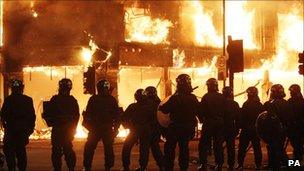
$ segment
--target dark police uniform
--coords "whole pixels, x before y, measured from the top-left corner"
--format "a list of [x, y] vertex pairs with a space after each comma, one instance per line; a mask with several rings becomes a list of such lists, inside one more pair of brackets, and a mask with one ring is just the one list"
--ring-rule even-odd
[[241, 108], [240, 123], [241, 132], [240, 135], [238, 153], [238, 164], [239, 166], [243, 166], [245, 156], [250, 142], [251, 142], [253, 147], [254, 153], [255, 164], [257, 168], [261, 167], [262, 158], [262, 154], [260, 140], [258, 136], [255, 128], [255, 124], [256, 120], [259, 115], [263, 110], [263, 105], [259, 100], [258, 98], [256, 99], [250, 99], [246, 101]]
[[304, 126], [304, 98], [301, 96], [297, 97], [293, 97], [289, 99], [288, 98], [288, 102], [294, 115], [294, 124], [293, 131], [292, 129], [289, 133], [289, 136], [290, 142], [293, 148], [294, 152], [294, 158], [300, 160], [300, 162], [303, 158], [304, 150]]
[[288, 103], [285, 99], [274, 99], [276, 100], [267, 101], [264, 105], [265, 110], [274, 113], [279, 119], [281, 123], [283, 128], [283, 132], [279, 134], [277, 131], [271, 140], [267, 145], [268, 155], [268, 160], [269, 166], [273, 168], [273, 169], [280, 168], [282, 165], [285, 166], [287, 165], [288, 156], [284, 147], [287, 134], [293, 129], [293, 127], [292, 123], [294, 119], [294, 116]]
[[85, 145], [84, 152], [84, 159], [83, 164], [86, 170], [90, 170], [95, 150], [99, 141], [102, 140], [104, 147], [105, 165], [105, 169], [109, 169], [114, 166], [114, 156], [113, 145], [114, 139], [116, 135], [118, 127], [118, 123], [119, 111], [118, 104], [116, 100], [113, 96], [109, 95], [93, 95], [89, 100], [87, 106], [86, 111], [83, 116], [84, 117], [84, 121], [83, 125], [89, 130], [87, 141]]
[[164, 167], [165, 163], [164, 159], [164, 155], [160, 148], [160, 145], [159, 145], [161, 134], [163, 134], [164, 136], [166, 128], [164, 128], [158, 123], [157, 118], [157, 113], [158, 107], [160, 103], [160, 99], [155, 97], [153, 98], [148, 98], [150, 99], [153, 106], [154, 112], [152, 120], [153, 121], [152, 126], [151, 138], [151, 142], [150, 146], [152, 154], [156, 162], [160, 169], [161, 169]]
[[17, 164], [20, 171], [26, 170], [27, 163], [27, 159], [25, 146], [29, 143], [29, 135], [33, 132], [35, 124], [35, 120], [36, 118], [32, 98], [25, 95], [19, 94], [13, 94], [5, 98], [2, 108], [1, 113], [1, 120], [3, 124], [4, 128], [4, 140], [3, 138], [4, 145], [3, 149], [6, 159], [7, 165], [9, 170], [15, 170], [15, 156], [17, 159]]
[[164, 150], [165, 155], [166, 167], [165, 165], [167, 171], [172, 171], [174, 167], [175, 151], [176, 145], [179, 144], [179, 165], [182, 170], [187, 170], [189, 163], [189, 149], [188, 145], [190, 140], [194, 137], [195, 132], [195, 128], [197, 125], [197, 121], [196, 117], [198, 113], [197, 109], [198, 105], [198, 101], [195, 95], [192, 94], [176, 93], [170, 97], [170, 99], [166, 103], [159, 107], [159, 110], [166, 114], [170, 113], [170, 118], [171, 122], [168, 128], [167, 132], [165, 145]]
[[67, 166], [70, 170], [74, 170], [76, 162], [76, 155], [73, 149], [72, 141], [73, 141], [79, 119], [79, 108], [77, 100], [71, 95], [56, 95], [51, 98], [50, 103], [52, 107], [51, 117], [53, 121], [52, 128], [52, 133], [51, 137], [52, 145], [52, 161], [54, 170], [61, 170], [62, 162], [61, 158], [64, 154]]
[[199, 144], [199, 151], [200, 163], [204, 166], [206, 166], [207, 162], [208, 149], [208, 145], [210, 142], [211, 138], [213, 138], [215, 161], [218, 166], [221, 166], [223, 163], [223, 151], [222, 144], [224, 139], [223, 135], [224, 121], [224, 114], [225, 100], [223, 95], [217, 92], [207, 92], [203, 97], [201, 101], [199, 106], [200, 118], [203, 124], [202, 128], [202, 132]]
[[148, 163], [149, 157], [149, 151], [151, 140], [152, 129], [153, 119], [153, 115], [155, 115], [155, 109], [153, 105], [152, 101], [145, 99], [132, 104], [130, 104], [124, 113], [124, 122], [126, 122], [130, 131], [130, 132], [125, 141], [123, 145], [122, 156], [123, 167], [128, 170], [130, 163], [130, 155], [132, 148], [137, 141], [139, 141], [140, 149], [139, 165], [142, 170], [146, 169]]
[[240, 113], [240, 108], [238, 104], [238, 103], [231, 99], [226, 99], [225, 102], [224, 107], [225, 105], [224, 112], [224, 129], [223, 133], [224, 137], [224, 142], [226, 142], [227, 151], [228, 157], [228, 164], [229, 168], [233, 168], [234, 167], [235, 159], [235, 137], [237, 136], [238, 132], [238, 120]]

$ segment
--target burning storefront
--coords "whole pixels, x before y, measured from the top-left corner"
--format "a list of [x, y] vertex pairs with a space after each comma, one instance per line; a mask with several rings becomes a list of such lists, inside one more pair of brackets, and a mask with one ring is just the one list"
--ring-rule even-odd
[[[157, 86], [160, 97], [164, 98], [174, 92], [174, 81], [178, 74], [187, 73], [192, 77], [194, 86], [199, 86], [194, 92], [199, 98], [207, 91], [204, 82], [211, 77], [217, 77], [223, 60], [223, 35], [231, 35], [233, 39], [243, 39], [245, 68], [244, 72], [236, 74], [234, 79], [236, 99], [240, 103], [244, 101], [243, 91], [249, 86], [254, 85], [259, 88], [264, 101], [268, 98], [267, 92], [272, 83], [281, 83], [286, 87], [293, 83], [302, 85], [302, 78], [297, 72], [297, 54], [303, 51], [303, 5], [303, 1], [278, 2], [258, 1], [225, 1], [225, 24], [223, 16], [223, 1], [217, 1], [88, 1], [61, 1], [57, 2], [37, 1], [1, 1], [1, 21], [3, 25], [1, 32], [3, 38], [1, 64], [3, 78], [0, 89], [4, 96], [8, 95], [7, 80], [14, 77], [22, 78], [25, 83], [25, 93], [33, 97], [37, 116], [37, 130], [44, 130], [46, 126], [41, 118], [42, 101], [47, 100], [56, 93], [58, 80], [64, 77], [71, 78], [74, 83], [73, 94], [78, 100], [82, 111], [85, 108], [89, 95], [83, 94], [83, 75], [88, 65], [95, 65], [97, 80], [106, 77], [114, 87], [113, 93], [118, 99], [121, 106], [125, 108], [129, 104], [134, 101], [133, 94], [137, 88], [143, 88], [149, 85]], [[80, 125], [76, 137], [85, 137], [86, 131]], [[127, 131], [122, 128], [119, 136], [125, 136]]]

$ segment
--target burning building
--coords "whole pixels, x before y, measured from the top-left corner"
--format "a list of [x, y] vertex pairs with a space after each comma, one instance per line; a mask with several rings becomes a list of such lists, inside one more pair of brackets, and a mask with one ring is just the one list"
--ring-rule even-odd
[[[0, 83], [1, 99], [8, 95], [8, 80], [15, 77], [23, 79], [25, 83], [25, 93], [33, 97], [37, 116], [37, 131], [47, 128], [41, 117], [42, 101], [47, 100], [56, 93], [58, 80], [64, 77], [71, 78], [74, 84], [72, 93], [78, 100], [81, 110], [85, 108], [89, 95], [83, 94], [83, 73], [88, 65], [95, 65], [97, 80], [101, 78], [109, 79], [114, 88], [113, 94], [117, 97], [121, 106], [125, 108], [129, 104], [134, 101], [133, 94], [137, 88], [143, 88], [149, 85], [157, 86], [160, 97], [163, 98], [175, 91], [174, 81], [178, 74], [187, 73], [192, 77], [194, 86], [200, 86], [193, 92], [200, 98], [206, 90], [204, 83], [209, 77], [217, 77], [223, 60], [223, 54], [227, 54], [224, 49], [227, 36], [231, 35], [234, 39], [243, 39], [245, 71], [234, 76], [236, 100], [240, 102], [244, 101], [243, 91], [249, 86], [255, 85], [259, 88], [263, 101], [267, 99], [267, 91], [272, 83], [281, 83], [286, 87], [293, 83], [297, 83], [303, 86], [301, 77], [297, 72], [297, 54], [304, 49], [303, 41], [304, 21], [303, 11], [304, 1], [225, 1], [171, 1], [1, 1], [1, 79]], [[76, 137], [85, 137], [85, 131], [80, 125]], [[120, 137], [126, 134], [125, 130], [121, 130]]]

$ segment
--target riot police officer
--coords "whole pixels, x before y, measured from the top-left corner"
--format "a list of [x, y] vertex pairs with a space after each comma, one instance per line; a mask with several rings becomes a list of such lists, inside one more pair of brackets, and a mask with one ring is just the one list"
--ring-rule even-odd
[[104, 147], [104, 152], [105, 162], [104, 164], [105, 170], [110, 170], [110, 168], [114, 166], [114, 156], [113, 145], [114, 139], [118, 132], [119, 120], [119, 110], [117, 101], [110, 93], [110, 83], [106, 80], [101, 80], [96, 84], [97, 90], [97, 95], [92, 95], [89, 100], [87, 105], [86, 112], [84, 112], [83, 117], [84, 118], [83, 125], [87, 128], [89, 132], [88, 134], [87, 141], [84, 148], [84, 159], [83, 161], [84, 169], [88, 171], [91, 170], [91, 165], [93, 160], [94, 152], [96, 148], [99, 141], [102, 140]]
[[295, 116], [294, 121], [295, 119], [294, 125], [294, 129], [288, 134], [289, 136], [290, 142], [293, 148], [294, 159], [300, 160], [300, 162], [303, 158], [304, 151], [303, 147], [304, 143], [304, 136], [303, 138], [304, 132], [304, 99], [302, 94], [301, 93], [301, 89], [299, 85], [295, 84], [292, 84], [289, 89], [290, 93], [290, 97], [288, 100], [288, 102], [291, 107], [292, 112]]
[[76, 163], [76, 155], [73, 149], [72, 141], [73, 141], [79, 119], [79, 108], [77, 100], [70, 94], [72, 87], [72, 80], [64, 78], [59, 81], [59, 87], [58, 94], [53, 96], [50, 101], [51, 110], [47, 115], [49, 120], [51, 120], [50, 126], [52, 127], [51, 141], [52, 143], [52, 162], [54, 170], [59, 171], [61, 170], [62, 162], [61, 156], [64, 155], [67, 166], [69, 170], [73, 171]]
[[151, 137], [153, 120], [153, 115], [155, 115], [155, 109], [154, 104], [149, 101], [144, 93], [144, 89], [138, 89], [134, 95], [136, 102], [129, 105], [125, 111], [123, 115], [123, 121], [130, 130], [130, 132], [123, 144], [122, 154], [123, 170], [129, 170], [130, 160], [130, 155], [132, 148], [137, 141], [139, 141], [140, 148], [140, 152], [139, 163], [140, 167], [136, 170], [145, 170], [147, 166], [149, 158], [149, 149], [151, 141]]
[[4, 135], [3, 142], [4, 144], [3, 149], [6, 159], [8, 170], [14, 171], [16, 166], [15, 158], [17, 158], [17, 166], [20, 171], [25, 171], [27, 166], [27, 159], [25, 146], [29, 143], [29, 136], [33, 133], [34, 129], [36, 116], [35, 115], [32, 98], [22, 94], [23, 92], [24, 86], [21, 80], [13, 80], [11, 84], [11, 95], [5, 98], [1, 111], [1, 119], [4, 129]]
[[275, 135], [269, 135], [270, 137], [267, 144], [268, 160], [268, 166], [273, 169], [278, 169], [282, 166], [286, 166], [287, 164], [288, 157], [286, 153], [286, 151], [284, 147], [286, 136], [292, 129], [293, 131], [293, 126], [294, 116], [288, 103], [284, 98], [286, 95], [283, 86], [279, 84], [276, 84], [271, 87], [270, 95], [270, 99], [264, 104], [265, 108], [266, 111], [271, 114], [278, 118], [279, 121], [282, 126], [282, 130], [281, 132], [277, 131]]
[[224, 87], [222, 91], [223, 95], [225, 99], [224, 118], [224, 133], [223, 131], [224, 138], [224, 142], [226, 142], [227, 151], [228, 157], [228, 169], [230, 169], [230, 170], [234, 168], [235, 158], [235, 137], [237, 136], [238, 132], [238, 124], [237, 126], [240, 110], [239, 106], [237, 102], [233, 100], [233, 90], [229, 87]]
[[245, 156], [250, 142], [252, 143], [253, 148], [254, 152], [254, 156], [256, 169], [261, 169], [262, 159], [262, 154], [260, 140], [258, 136], [255, 128], [255, 124], [256, 120], [260, 113], [262, 113], [263, 109], [263, 105], [260, 101], [258, 94], [258, 89], [255, 87], [250, 87], [246, 90], [248, 99], [245, 101], [241, 109], [240, 120], [240, 125], [241, 131], [239, 140], [238, 155], [238, 169], [243, 169], [243, 165]]
[[164, 156], [161, 150], [159, 145], [160, 139], [161, 134], [165, 135], [165, 128], [163, 127], [158, 123], [156, 115], [157, 115], [157, 110], [160, 103], [161, 102], [157, 94], [157, 90], [156, 88], [152, 86], [148, 86], [145, 90], [146, 95], [147, 97], [152, 103], [154, 107], [154, 111], [153, 118], [151, 138], [151, 151], [154, 158], [159, 168], [159, 170], [163, 170], [164, 168]]
[[221, 170], [223, 162], [223, 150], [222, 145], [224, 137], [223, 138], [224, 118], [225, 97], [222, 94], [218, 92], [218, 83], [215, 78], [211, 78], [206, 81], [208, 92], [203, 96], [199, 106], [200, 118], [203, 124], [202, 128], [202, 132], [199, 144], [199, 149], [200, 165], [199, 170], [206, 170], [207, 166], [208, 145], [211, 139], [213, 140], [215, 160], [216, 164], [216, 170]]
[[197, 109], [198, 103], [196, 96], [192, 94], [193, 89], [191, 85], [191, 79], [189, 75], [185, 74], [180, 74], [176, 79], [177, 85], [177, 89], [175, 93], [170, 97], [168, 101], [159, 107], [159, 110], [166, 114], [170, 114], [171, 123], [169, 124], [166, 136], [166, 140], [164, 148], [165, 157], [166, 165], [165, 167], [167, 171], [172, 171], [174, 167], [175, 151], [176, 146], [178, 142], [179, 148], [179, 165], [181, 170], [187, 170], [189, 163], [189, 142], [194, 136], [195, 132], [195, 128], [197, 125], [197, 119], [196, 117], [198, 113]]

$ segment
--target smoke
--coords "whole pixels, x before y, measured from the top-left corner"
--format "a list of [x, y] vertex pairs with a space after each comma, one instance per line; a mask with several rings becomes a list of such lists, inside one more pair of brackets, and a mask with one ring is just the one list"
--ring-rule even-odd
[[[22, 64], [33, 65], [60, 65], [79, 64], [80, 60], [81, 46], [88, 46], [89, 42], [89, 34], [93, 37], [94, 41], [100, 46], [112, 47], [123, 40], [123, 31], [124, 27], [123, 22], [123, 9], [122, 5], [114, 2], [98, 1], [38, 1], [33, 3], [26, 1], [6, 1], [4, 4], [4, 45], [7, 57], [14, 61], [22, 62]], [[35, 11], [37, 16], [32, 15]]]
[[[11, 60], [6, 63], [13, 68], [18, 65], [71, 65], [80, 63], [81, 46], [87, 46], [89, 42], [88, 33], [92, 35], [94, 40], [99, 47], [114, 48], [124, 41], [124, 7], [128, 7], [136, 5], [140, 8], [149, 8], [152, 18], [159, 18], [171, 20], [173, 25], [170, 31], [168, 39], [172, 45], [191, 45], [195, 44], [195, 27], [189, 19], [191, 16], [181, 14], [184, 1], [81, 1], [4, 1], [4, 55]], [[254, 21], [261, 21], [258, 17], [258, 8], [275, 15], [266, 17], [265, 21], [274, 22], [273, 27], [277, 25], [275, 18], [277, 13], [294, 13], [303, 16], [303, 1], [248, 1], [245, 10], [250, 11], [256, 11]], [[213, 33], [221, 37], [222, 33], [222, 1], [197, 1], [201, 4], [206, 15], [210, 17], [213, 29]], [[204, 31], [208, 25], [202, 22], [200, 29]], [[259, 23], [255, 22], [255, 30], [259, 30]], [[262, 37], [255, 32], [255, 39]], [[37, 12], [37, 17], [33, 16], [33, 12]], [[267, 46], [273, 47], [268, 44]]]

